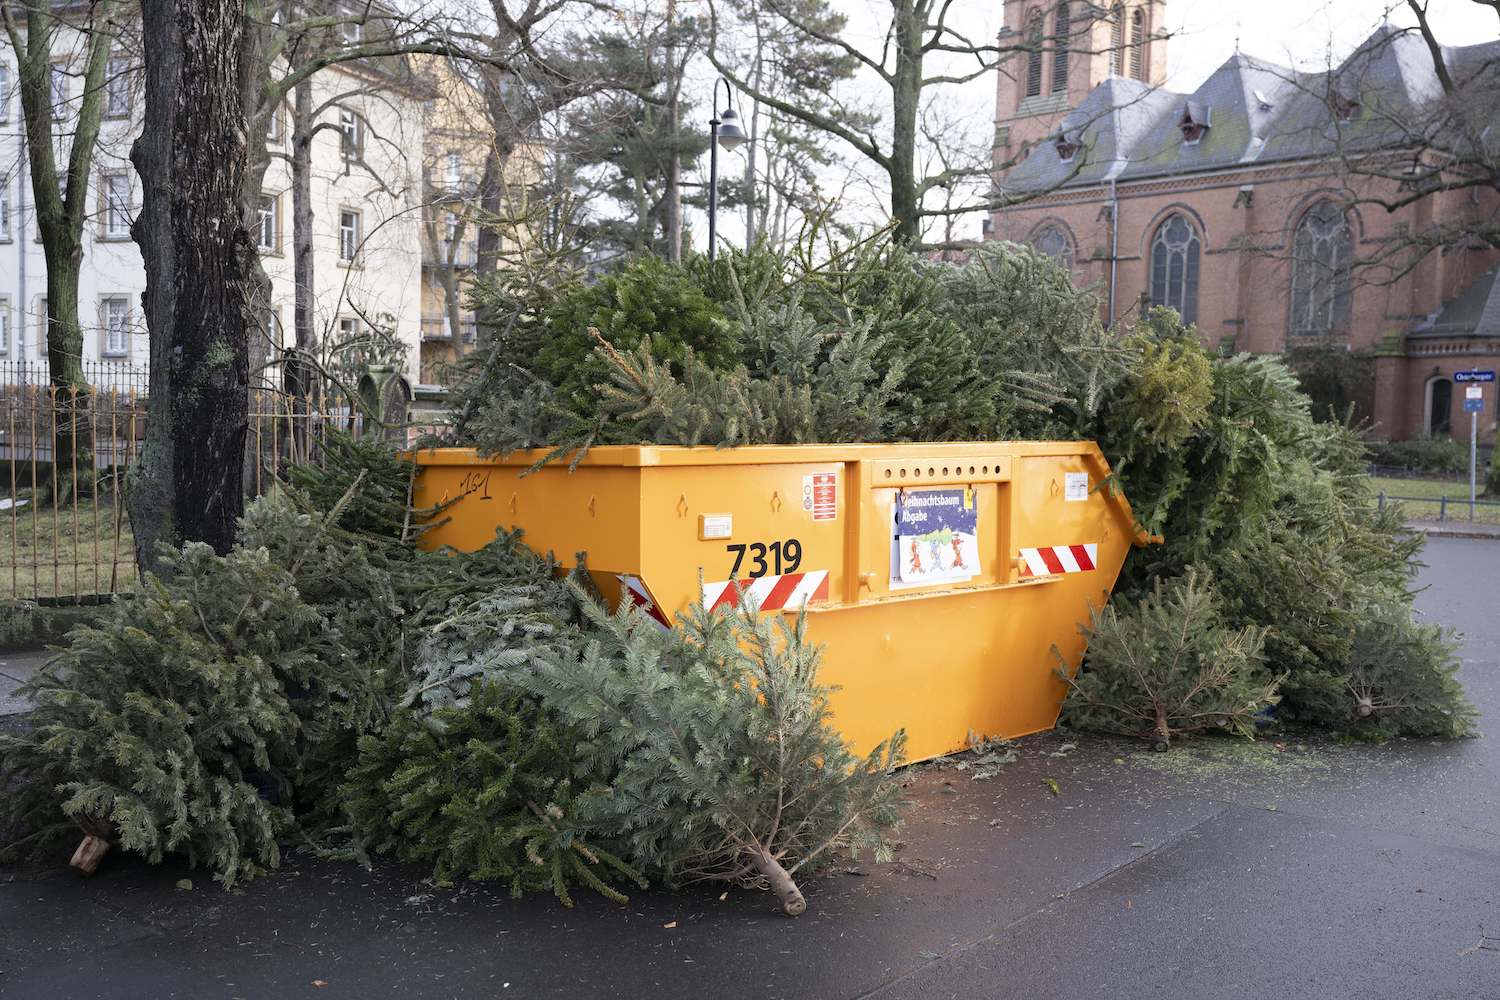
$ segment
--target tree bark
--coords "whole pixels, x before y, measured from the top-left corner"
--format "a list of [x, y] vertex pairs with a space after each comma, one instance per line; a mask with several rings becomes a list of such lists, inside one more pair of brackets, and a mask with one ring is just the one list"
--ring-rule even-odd
[[902, 245], [913, 246], [920, 238], [919, 212], [921, 199], [917, 188], [916, 165], [917, 121], [922, 91], [923, 55], [921, 51], [924, 27], [910, 3], [893, 5], [896, 56], [895, 75], [892, 84], [892, 144], [888, 160], [888, 169], [891, 191], [891, 212], [894, 225], [893, 238]]
[[146, 449], [133, 471], [129, 508], [141, 567], [155, 569], [158, 543], [200, 539], [221, 554], [230, 550], [243, 506], [243, 459], [248, 407], [248, 344], [257, 261], [243, 213], [247, 144], [245, 41], [242, 3], [235, 0], [142, 0], [143, 36], [152, 40], [145, 53], [146, 124], [131, 153], [144, 187], [143, 207], [132, 232], [142, 251], [147, 280], [143, 301], [152, 346]]
[[663, 217], [667, 256], [670, 261], [679, 262], [682, 256], [682, 235], [683, 231], [681, 185], [680, 118], [680, 95], [682, 82], [677, 53], [677, 24], [675, 0], [667, 0], [666, 29], [667, 106], [668, 160], [666, 172]]

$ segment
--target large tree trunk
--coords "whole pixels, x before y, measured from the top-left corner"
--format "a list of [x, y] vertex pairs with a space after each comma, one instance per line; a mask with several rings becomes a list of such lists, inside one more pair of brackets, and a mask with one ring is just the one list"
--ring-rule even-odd
[[43, 242], [47, 273], [47, 327], [46, 348], [54, 402], [54, 423], [55, 439], [53, 488], [56, 502], [71, 500], [75, 489], [80, 496], [91, 495], [94, 481], [91, 412], [90, 403], [92, 392], [83, 369], [84, 338], [78, 303], [82, 257], [81, 242], [57, 232]]
[[141, 7], [146, 50], [145, 126], [131, 153], [144, 187], [143, 207], [132, 233], [142, 250], [147, 280], [143, 298], [151, 344], [150, 394], [145, 452], [134, 470], [129, 506], [140, 566], [156, 568], [156, 543], [200, 539], [222, 554], [231, 547], [243, 505], [243, 454], [247, 423], [248, 340], [257, 262], [243, 214], [247, 143], [242, 7], [236, 0], [143, 0]]
[[666, 19], [666, 62], [668, 90], [667, 99], [667, 126], [669, 147], [666, 174], [663, 217], [666, 242], [666, 255], [671, 262], [681, 261], [682, 252], [682, 228], [680, 125], [680, 95], [682, 83], [677, 54], [677, 25], [675, 0], [668, 0]]
[[899, 4], [893, 9], [896, 52], [895, 79], [892, 83], [893, 104], [892, 139], [888, 169], [891, 191], [891, 211], [894, 228], [893, 239], [909, 247], [920, 239], [919, 213], [920, 199], [917, 191], [916, 166], [917, 122], [922, 90], [922, 58], [923, 28], [911, 4]]
[[294, 262], [294, 327], [296, 348], [301, 352], [313, 353], [316, 348], [313, 301], [315, 276], [312, 237], [313, 230], [311, 145], [316, 124], [313, 118], [311, 81], [305, 80], [295, 86], [293, 116], [291, 133], [292, 247]]

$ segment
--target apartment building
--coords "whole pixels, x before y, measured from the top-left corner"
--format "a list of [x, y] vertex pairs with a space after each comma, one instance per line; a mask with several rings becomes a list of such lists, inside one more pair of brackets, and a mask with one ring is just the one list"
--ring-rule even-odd
[[[314, 73], [303, 101], [288, 98], [263, 136], [270, 154], [258, 212], [250, 229], [273, 287], [260, 338], [252, 346], [252, 359], [274, 359], [281, 347], [296, 344], [296, 238], [298, 233], [292, 142], [298, 127], [310, 134], [304, 220], [310, 267], [311, 343], [325, 356], [346, 344], [370, 344], [372, 327], [389, 331], [402, 346], [400, 364], [410, 386], [421, 379], [424, 331], [437, 311], [428, 288], [434, 255], [423, 231], [431, 217], [432, 165], [441, 163], [442, 181], [455, 189], [473, 187], [483, 163], [483, 130], [471, 129], [458, 159], [450, 157], [454, 115], [448, 103], [466, 97], [466, 81], [454, 75], [445, 88], [434, 88], [432, 63], [418, 73], [410, 60], [392, 58], [377, 64], [349, 62]], [[80, 296], [85, 361], [145, 365], [150, 355], [140, 299], [145, 283], [144, 268], [129, 230], [141, 203], [141, 187], [127, 156], [144, 116], [139, 48], [124, 35], [109, 62], [104, 98], [105, 113], [90, 181]], [[13, 51], [0, 41], [0, 362], [45, 363], [46, 267], [37, 229]], [[84, 85], [84, 36], [63, 26], [54, 37], [53, 100], [57, 143], [64, 154], [76, 126]], [[275, 382], [274, 369], [261, 374]]]

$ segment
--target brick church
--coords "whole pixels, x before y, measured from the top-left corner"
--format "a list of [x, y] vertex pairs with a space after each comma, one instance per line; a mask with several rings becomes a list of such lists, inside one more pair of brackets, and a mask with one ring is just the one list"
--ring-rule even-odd
[[[1412, 248], [1427, 232], [1470, 233], [1500, 227], [1500, 196], [1492, 182], [1405, 199], [1399, 135], [1444, 93], [1432, 52], [1420, 34], [1383, 25], [1332, 71], [1306, 74], [1236, 52], [1190, 94], [1166, 89], [1165, 0], [1112, 3], [1005, 0], [1002, 44], [1030, 43], [1002, 66], [997, 93], [996, 186], [1016, 201], [987, 221], [987, 238], [1027, 243], [1069, 265], [1079, 286], [1098, 289], [1105, 322], [1121, 321], [1152, 304], [1170, 305], [1197, 326], [1206, 343], [1231, 351], [1280, 352], [1306, 347], [1349, 361], [1378, 437], [1401, 440], [1429, 435], [1467, 437], [1464, 388], [1452, 380], [1458, 370], [1500, 368], [1500, 255], [1492, 240], [1465, 237], [1419, 257]], [[1483, 88], [1495, 136], [1500, 137], [1500, 40], [1477, 45], [1440, 47], [1449, 82]], [[1496, 385], [1483, 386], [1482, 441], [1496, 430]], [[1500, 152], [1499, 137], [1487, 147], [1491, 164]]]

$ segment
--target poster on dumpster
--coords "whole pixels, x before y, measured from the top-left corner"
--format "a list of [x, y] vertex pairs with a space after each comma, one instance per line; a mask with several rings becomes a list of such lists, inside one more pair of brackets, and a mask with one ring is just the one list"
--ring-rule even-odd
[[979, 572], [979, 556], [977, 532], [977, 505], [971, 488], [905, 491], [898, 495], [892, 559], [893, 582], [907, 586], [968, 580]]

